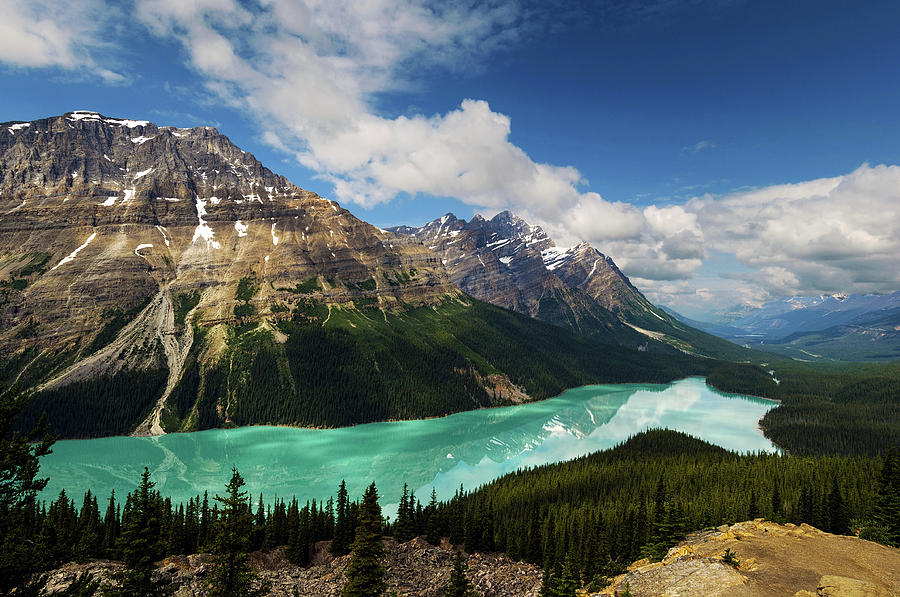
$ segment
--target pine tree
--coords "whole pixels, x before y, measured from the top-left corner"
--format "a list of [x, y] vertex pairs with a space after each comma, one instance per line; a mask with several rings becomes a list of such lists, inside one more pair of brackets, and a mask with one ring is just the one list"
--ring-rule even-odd
[[383, 524], [376, 486], [374, 482], [365, 490], [360, 507], [355, 539], [351, 548], [352, 557], [347, 569], [347, 582], [342, 592], [343, 597], [374, 597], [382, 594], [388, 588], [383, 578], [385, 570], [379, 559], [384, 554], [384, 548], [381, 542]]
[[350, 514], [350, 505], [345, 481], [343, 479], [338, 489], [336, 511], [336, 517], [334, 531], [334, 537], [332, 541], [330, 550], [333, 555], [338, 556], [346, 555], [349, 552], [353, 537], [352, 533], [353, 527]]
[[129, 495], [123, 517], [121, 535], [119, 539], [119, 549], [125, 569], [113, 576], [119, 585], [104, 590], [104, 594], [119, 597], [133, 596], [138, 597], [152, 597], [173, 593], [174, 587], [166, 587], [159, 581], [153, 582], [152, 575], [155, 568], [154, 563], [159, 556], [159, 517], [158, 508], [160, 500], [158, 492], [153, 491], [154, 483], [150, 481], [150, 471], [145, 467], [138, 490]]
[[413, 509], [411, 506], [407, 484], [404, 484], [402, 493], [398, 507], [398, 512], [396, 521], [394, 525], [394, 530], [393, 535], [399, 544], [410, 540], [415, 536], [412, 517]]
[[428, 505], [425, 509], [424, 518], [425, 516], [425, 524], [426, 540], [433, 545], [438, 545], [441, 539], [439, 519], [437, 509], [437, 498], [435, 489], [433, 487], [430, 501]]
[[45, 487], [47, 480], [37, 478], [40, 458], [49, 453], [53, 441], [45, 437], [46, 425], [43, 418], [31, 433], [23, 434], [13, 430], [14, 419], [23, 408], [27, 399], [24, 394], [20, 397], [3, 396], [0, 400], [0, 593], [6, 593], [23, 580], [34, 568], [36, 555], [33, 542], [25, 540], [29, 534], [27, 526], [28, 512], [34, 509], [36, 493]]
[[444, 589], [443, 593], [444, 597], [472, 597], [476, 595], [466, 575], [468, 567], [465, 559], [460, 551], [457, 551], [453, 561], [453, 565], [448, 586]]
[[882, 465], [879, 477], [879, 488], [876, 498], [873, 516], [875, 522], [881, 529], [879, 534], [881, 540], [889, 545], [900, 546], [900, 453], [895, 446], [886, 451], [882, 458]]
[[771, 499], [772, 519], [777, 522], [783, 522], [784, 518], [784, 509], [780, 489], [780, 483], [776, 478], [773, 488]]
[[309, 561], [309, 545], [311, 540], [315, 541], [315, 533], [310, 527], [308, 511], [308, 507], [304, 508], [302, 519], [301, 514], [296, 498], [294, 498], [289, 506], [286, 519], [288, 528], [288, 545], [286, 554], [290, 562], [298, 566], [305, 566]]
[[567, 555], [563, 564], [560, 574], [554, 579], [553, 586], [550, 593], [555, 597], [575, 597], [575, 591], [578, 587], [578, 583], [573, 563], [569, 555]]
[[113, 559], [116, 552], [116, 542], [120, 532], [120, 525], [119, 510], [115, 500], [115, 491], [112, 489], [103, 520], [103, 549], [105, 557]]
[[266, 525], [265, 509], [262, 492], [260, 493], [256, 512], [254, 520], [251, 544], [251, 548], [254, 550], [259, 550], [263, 548], [265, 539], [265, 523]]
[[197, 548], [204, 551], [209, 549], [210, 543], [212, 520], [211, 512], [209, 507], [208, 492], [204, 491], [202, 503], [199, 513], [198, 541]]
[[72, 552], [78, 562], [85, 562], [90, 558], [99, 554], [101, 541], [101, 524], [98, 505], [95, 497], [88, 490], [85, 494], [79, 516], [77, 531], [77, 542]]
[[751, 490], [750, 499], [748, 509], [748, 519], [753, 520], [759, 517], [760, 515], [759, 507], [755, 490]]
[[850, 530], [850, 525], [849, 514], [842, 494], [838, 485], [838, 481], [835, 476], [832, 481], [831, 491], [828, 495], [828, 506], [829, 532], [836, 534], [849, 534]]
[[215, 495], [215, 500], [222, 505], [222, 510], [216, 526], [216, 532], [212, 550], [213, 558], [207, 583], [210, 597], [226, 597], [261, 596], [268, 593], [269, 586], [254, 587], [257, 577], [249, 568], [249, 543], [253, 521], [247, 492], [240, 489], [246, 484], [237, 469], [233, 468], [232, 478], [227, 485], [225, 497]]

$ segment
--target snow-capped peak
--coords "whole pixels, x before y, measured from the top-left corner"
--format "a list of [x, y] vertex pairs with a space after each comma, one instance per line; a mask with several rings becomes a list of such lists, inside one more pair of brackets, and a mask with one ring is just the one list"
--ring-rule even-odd
[[71, 121], [101, 122], [115, 126], [124, 126], [131, 128], [146, 126], [151, 122], [144, 120], [137, 120], [113, 118], [104, 117], [100, 113], [87, 110], [77, 110], [67, 114], [67, 119]]

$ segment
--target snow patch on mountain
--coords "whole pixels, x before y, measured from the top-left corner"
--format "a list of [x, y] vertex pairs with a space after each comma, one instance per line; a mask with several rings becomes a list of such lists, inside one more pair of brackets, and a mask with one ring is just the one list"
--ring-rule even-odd
[[85, 242], [60, 261], [58, 264], [53, 267], [50, 271], [54, 271], [61, 266], [74, 260], [77, 255], [91, 243], [95, 238], [98, 233], [94, 232], [88, 238]]
[[207, 213], [205, 209], [207, 202], [196, 197], [196, 211], [199, 223], [195, 229], [193, 237], [191, 242], [193, 243], [201, 238], [207, 241], [207, 248], [221, 249], [220, 243], [214, 240], [214, 232], [203, 218]]

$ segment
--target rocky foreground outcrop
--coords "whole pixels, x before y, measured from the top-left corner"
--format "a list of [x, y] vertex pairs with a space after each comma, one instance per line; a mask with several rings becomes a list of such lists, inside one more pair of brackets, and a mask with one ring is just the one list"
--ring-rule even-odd
[[[449, 582], [454, 552], [447, 543], [437, 547], [429, 544], [421, 538], [417, 538], [401, 545], [390, 539], [385, 540], [386, 554], [384, 561], [389, 594], [395, 591], [398, 596], [439, 597]], [[345, 573], [350, 557], [332, 558], [327, 550], [327, 541], [316, 545], [313, 565], [307, 568], [299, 568], [287, 562], [281, 549], [267, 554], [254, 553], [251, 564], [261, 578], [273, 584], [269, 595], [278, 597], [296, 595], [315, 597], [338, 597], [346, 580]], [[513, 561], [503, 555], [474, 553], [467, 556], [468, 577], [479, 594], [501, 597], [536, 597], [539, 593], [542, 572], [537, 566]], [[205, 595], [203, 587], [209, 556], [201, 554], [168, 558], [161, 563], [155, 575], [168, 579], [178, 587], [176, 595], [182, 597]], [[51, 594], [67, 587], [80, 572], [89, 571], [104, 584], [108, 584], [111, 574], [121, 568], [120, 564], [107, 561], [95, 561], [85, 564], [70, 564], [51, 573], [47, 589]]]
[[[900, 595], [900, 550], [853, 537], [828, 534], [808, 525], [779, 524], [760, 519], [693, 533], [671, 550], [661, 562], [638, 561], [631, 565], [628, 572], [615, 578], [606, 589], [590, 597], [621, 597], [629, 593], [634, 597], [888, 597]], [[271, 596], [337, 597], [344, 585], [349, 556], [332, 558], [325, 541], [315, 546], [312, 566], [300, 569], [286, 561], [283, 550], [252, 554], [252, 568], [272, 584]], [[454, 552], [446, 541], [440, 546], [432, 546], [419, 537], [402, 545], [386, 538], [385, 568], [389, 591], [401, 596], [439, 597], [449, 580]], [[511, 560], [503, 555], [474, 553], [467, 556], [468, 576], [479, 595], [502, 597], [538, 597], [543, 572], [536, 566]], [[202, 554], [169, 558], [160, 563], [156, 575], [178, 586], [177, 596], [204, 596], [203, 584], [210, 556]], [[68, 586], [80, 572], [90, 571], [105, 584], [121, 564], [107, 561], [95, 561], [85, 564], [71, 564], [51, 572], [48, 588], [51, 594]], [[722, 560], [727, 549], [737, 561], [730, 564]]]
[[[759, 519], [692, 534], [670, 551], [661, 563], [651, 563], [646, 560], [636, 562], [599, 595], [620, 596], [629, 591], [635, 597], [725, 596], [734, 597], [886, 597], [900, 595], [900, 550], [853, 537], [828, 534], [808, 525], [778, 524]], [[736, 562], [729, 564], [722, 560], [726, 550], [732, 551]]]

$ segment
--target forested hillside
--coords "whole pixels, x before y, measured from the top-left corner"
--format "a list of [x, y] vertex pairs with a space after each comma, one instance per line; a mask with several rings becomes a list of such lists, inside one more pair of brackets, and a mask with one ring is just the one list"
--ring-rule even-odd
[[762, 396], [779, 400], [782, 404], [765, 415], [761, 422], [765, 435], [779, 446], [795, 455], [827, 454], [878, 455], [900, 438], [900, 361], [887, 364], [810, 364], [778, 359], [770, 365], [772, 373], [759, 368], [722, 364], [710, 371], [707, 382], [720, 390]]
[[[255, 321], [227, 327], [223, 357], [206, 363], [201, 355], [217, 337], [199, 326], [180, 380], [168, 399], [161, 420], [166, 431], [185, 431], [232, 425], [283, 424], [330, 427], [384, 420], [438, 416], [469, 409], [551, 397], [566, 389], [591, 383], [624, 382], [665, 382], [690, 375], [705, 375], [717, 362], [681, 355], [652, 354], [599, 343], [552, 325], [472, 299], [449, 298], [439, 305], [385, 312], [362, 300], [339, 307], [304, 298], [290, 312], [290, 318], [262, 325]], [[160, 379], [145, 377], [125, 384], [113, 379], [72, 384], [62, 389], [39, 393], [28, 403], [21, 426], [28, 429], [47, 410], [52, 432], [67, 437], [85, 437], [128, 432], [149, 412], [158, 396]], [[133, 403], [139, 399], [141, 407], [125, 412], [119, 402], [121, 393], [127, 393]]]

